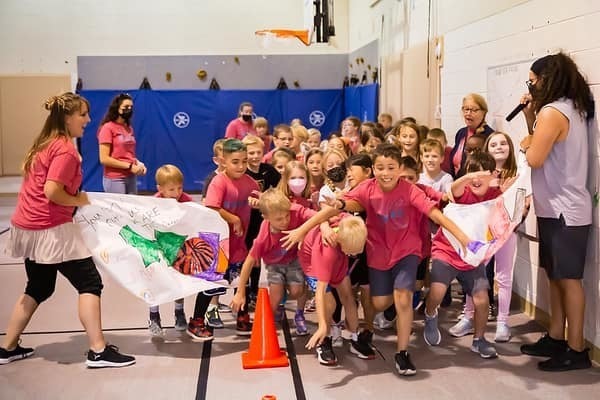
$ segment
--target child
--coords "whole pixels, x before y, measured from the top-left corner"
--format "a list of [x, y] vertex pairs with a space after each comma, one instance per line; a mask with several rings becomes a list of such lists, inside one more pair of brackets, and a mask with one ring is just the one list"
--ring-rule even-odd
[[387, 113], [380, 113], [378, 117], [378, 122], [382, 125], [384, 130], [383, 133], [386, 134], [390, 132], [393, 128], [393, 119], [391, 114]]
[[397, 352], [395, 356], [396, 368], [401, 375], [414, 375], [416, 370], [407, 351], [413, 317], [412, 294], [414, 290], [417, 266], [421, 257], [422, 245], [420, 237], [420, 215], [424, 214], [448, 230], [466, 247], [470, 239], [451, 221], [443, 215], [418, 187], [400, 179], [401, 152], [394, 145], [383, 144], [377, 147], [373, 155], [375, 178], [366, 181], [339, 199], [328, 199], [328, 205], [301, 227], [290, 232], [282, 244], [287, 248], [300, 241], [313, 226], [344, 210], [351, 212], [366, 212], [368, 233], [367, 252], [370, 286], [374, 309], [382, 311], [394, 303], [398, 314], [397, 323]]
[[315, 293], [318, 319], [318, 328], [306, 345], [307, 349], [317, 348], [317, 354], [319, 362], [324, 365], [335, 365], [337, 361], [332, 345], [332, 340], [329, 334], [331, 320], [335, 307], [335, 300], [332, 295], [329, 286], [336, 288], [345, 310], [347, 324], [351, 334], [350, 352], [363, 359], [375, 359], [375, 354], [364, 334], [359, 332], [357, 307], [348, 275], [348, 256], [356, 255], [363, 252], [367, 234], [364, 222], [358, 217], [347, 216], [339, 222], [336, 244], [327, 246], [323, 244], [323, 238], [320, 229], [316, 227], [307, 234], [299, 253], [300, 262], [304, 271], [309, 288]]
[[348, 117], [342, 122], [341, 137], [348, 139], [349, 152], [346, 154], [354, 154], [358, 153], [360, 146], [360, 137], [361, 121], [356, 117]]
[[[272, 165], [261, 162], [264, 152], [264, 145], [261, 139], [256, 136], [247, 136], [241, 141], [247, 146], [248, 160], [248, 167], [245, 173], [256, 181], [259, 187], [260, 193], [272, 187], [276, 187], [281, 178], [280, 174]], [[249, 223], [245, 241], [247, 249], [250, 249], [254, 240], [258, 234], [262, 220], [262, 216], [259, 210], [253, 208], [251, 211], [250, 223]], [[259, 263], [252, 271], [250, 280], [249, 303], [249, 309], [254, 307], [258, 290], [261, 267]]]
[[[264, 218], [259, 233], [242, 266], [238, 290], [231, 303], [232, 310], [243, 310], [246, 299], [246, 284], [253, 266], [263, 261], [266, 265], [271, 307], [279, 322], [283, 317], [284, 309], [279, 307], [287, 288], [288, 298], [297, 299], [306, 298], [303, 272], [298, 262], [297, 248], [293, 248], [288, 251], [282, 248], [280, 241], [283, 231], [296, 228], [313, 216], [315, 212], [296, 203], [292, 203], [281, 191], [274, 189], [269, 189], [260, 196], [259, 206]], [[300, 336], [308, 335], [308, 331], [305, 324], [304, 311], [304, 302], [298, 301], [295, 317], [296, 334]]]
[[312, 204], [310, 199], [311, 195], [311, 191], [309, 181], [308, 171], [305, 165], [299, 161], [290, 161], [285, 167], [280, 181], [277, 188], [279, 190], [287, 196], [293, 203], [297, 203], [307, 208], [312, 208]]
[[308, 145], [306, 145], [309, 135], [308, 130], [304, 126], [300, 125], [294, 125], [291, 127], [293, 138], [292, 143], [290, 147], [296, 154], [296, 160], [303, 162], [304, 160], [304, 152], [309, 150]]
[[442, 170], [441, 166], [444, 160], [444, 150], [443, 146], [439, 141], [432, 139], [426, 139], [421, 145], [421, 162], [423, 166], [423, 172], [420, 173], [418, 183], [431, 187], [440, 192], [444, 193], [448, 192], [453, 181], [452, 176]]
[[320, 148], [321, 140], [321, 132], [315, 128], [311, 128], [307, 130], [309, 135], [308, 137], [307, 144], [309, 145], [310, 149], [316, 149]]
[[[305, 155], [305, 164], [309, 173], [310, 177], [309, 181], [310, 185], [311, 194], [317, 193], [324, 184], [325, 178], [322, 167], [323, 153], [320, 149], [312, 149]], [[314, 207], [317, 204], [318, 196], [312, 202]]]
[[263, 141], [264, 147], [263, 154], [265, 150], [269, 150], [270, 148], [272, 139], [269, 133], [269, 128], [267, 119], [262, 117], [258, 117], [254, 120], [253, 125], [257, 136]]
[[347, 143], [348, 143], [348, 139], [346, 138], [335, 136], [331, 136], [328, 141], [327, 144], [327, 149], [335, 149], [343, 153], [348, 157], [348, 156], [351, 152], [350, 153], [350, 148]]
[[409, 156], [415, 159], [418, 163], [420, 162], [419, 147], [419, 126], [414, 123], [406, 122], [399, 127], [399, 131], [398, 140], [402, 152], [402, 156]]
[[[183, 192], [183, 175], [180, 169], [173, 165], [169, 164], [165, 164], [157, 169], [155, 176], [158, 191], [154, 197], [175, 199], [179, 202], [189, 202], [193, 200], [187, 193]], [[161, 319], [159, 311], [159, 306], [151, 306], [149, 311], [150, 315], [149, 329], [150, 333], [153, 337], [162, 337], [164, 334], [161, 323]], [[187, 321], [184, 310], [184, 298], [175, 300], [175, 330], [180, 331], [185, 331], [187, 327]]]
[[361, 141], [361, 150], [368, 153], [372, 153], [377, 146], [385, 141], [385, 139], [381, 131], [375, 125], [375, 124], [367, 122], [362, 125], [362, 130], [360, 139]]
[[325, 184], [319, 191], [318, 204], [320, 209], [322, 203], [326, 202], [326, 197], [334, 197], [336, 193], [340, 193], [347, 187], [346, 178], [346, 169], [344, 164], [347, 158], [346, 154], [336, 149], [331, 148], [324, 154], [322, 162], [322, 168], [323, 172], [326, 177]]
[[[223, 142], [223, 172], [215, 176], [208, 189], [204, 205], [217, 211], [224, 220], [228, 223], [230, 231], [229, 244], [229, 266], [224, 276], [231, 284], [238, 276], [240, 267], [247, 254], [245, 239], [250, 218], [251, 204], [255, 202], [251, 196], [260, 189], [257, 183], [245, 173], [248, 162], [247, 147], [238, 139], [228, 139]], [[207, 310], [213, 293], [222, 294], [218, 292], [199, 293], [196, 300], [194, 316], [190, 321], [187, 332], [192, 337], [199, 340], [213, 340], [212, 331], [205, 326], [204, 319]], [[236, 331], [239, 335], [250, 335], [252, 327], [247, 310], [242, 310], [237, 314]]]
[[274, 149], [265, 154], [263, 158], [262, 162], [267, 163], [273, 164], [271, 160], [274, 154], [274, 152], [281, 148], [291, 148], [293, 137], [292, 131], [290, 126], [286, 124], [279, 124], [274, 127], [273, 134]]
[[451, 157], [450, 155], [452, 151], [452, 147], [447, 145], [447, 140], [445, 132], [439, 128], [431, 128], [427, 134], [427, 139], [433, 139], [439, 141], [444, 149], [444, 155], [442, 164], [441, 169], [445, 172], [451, 174]]
[[[440, 228], [434, 237], [432, 247], [432, 265], [430, 275], [431, 284], [426, 303], [424, 337], [427, 344], [434, 346], [439, 345], [442, 337], [438, 327], [438, 308], [452, 280], [456, 278], [462, 283], [464, 291], [473, 298], [475, 309], [474, 337], [472, 342], [471, 351], [478, 353], [483, 358], [493, 358], [497, 356], [495, 348], [485, 339], [484, 334], [487, 321], [489, 302], [487, 291], [489, 287], [484, 264], [474, 267], [464, 262], [452, 247]], [[495, 161], [489, 154], [481, 152], [475, 152], [468, 159], [466, 165], [466, 174], [452, 184], [451, 191], [455, 201], [461, 204], [472, 204], [496, 198], [502, 192], [498, 189], [490, 186], [493, 177], [492, 173], [495, 168]]]
[[291, 149], [285, 148], [281, 148], [274, 151], [271, 160], [271, 165], [275, 168], [280, 175], [283, 174], [285, 167], [288, 163], [296, 159], [295, 153]]
[[205, 179], [203, 183], [202, 193], [201, 194], [203, 200], [206, 196], [206, 192], [213, 178], [219, 173], [223, 171], [222, 159], [223, 153], [223, 142], [226, 140], [222, 138], [215, 141], [213, 145], [213, 155], [212, 159], [213, 163], [217, 166], [215, 170], [210, 173]]
[[100, 296], [103, 286], [100, 275], [83, 240], [78, 226], [73, 223], [73, 215], [76, 207], [82, 207], [89, 203], [87, 195], [79, 190], [82, 180], [81, 157], [73, 143], [73, 138], [82, 138], [86, 124], [90, 122], [88, 101], [79, 95], [68, 92], [49, 98], [44, 107], [50, 112], [41, 131], [26, 156], [23, 165], [24, 177], [13, 217], [6, 250], [11, 257], [24, 257], [27, 282], [25, 290], [14, 306], [0, 350], [0, 365], [31, 356], [35, 349], [20, 346], [20, 337], [39, 305], [50, 297], [55, 289], [57, 272], [61, 273], [78, 291], [79, 318], [88, 336], [89, 349], [87, 355], [86, 365], [91, 368], [124, 367], [135, 363], [134, 357], [119, 353], [116, 346], [107, 344], [101, 329], [101, 317]]

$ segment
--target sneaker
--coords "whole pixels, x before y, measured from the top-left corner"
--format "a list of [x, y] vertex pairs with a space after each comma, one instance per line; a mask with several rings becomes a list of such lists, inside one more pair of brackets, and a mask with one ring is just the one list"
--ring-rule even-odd
[[373, 348], [373, 332], [367, 329], [365, 329], [358, 334], [359, 340], [361, 340], [366, 343], [372, 348]]
[[297, 312], [294, 318], [294, 320], [296, 328], [296, 335], [299, 336], [304, 336], [309, 334], [308, 330], [306, 326], [304, 314]]
[[211, 327], [215, 329], [220, 329], [224, 328], [224, 324], [221, 319], [219, 314], [218, 307], [216, 306], [210, 306], [205, 315], [206, 324]]
[[394, 321], [388, 321], [385, 317], [383, 312], [381, 312], [376, 314], [374, 320], [374, 324], [377, 328], [381, 330], [391, 329], [395, 326]]
[[424, 303], [424, 300], [423, 293], [420, 289], [419, 291], [415, 291], [413, 294], [413, 308], [414, 310], [418, 310]]
[[219, 313], [230, 313], [232, 312], [231, 308], [227, 305], [222, 303], [218, 303], [217, 308]]
[[510, 328], [507, 324], [506, 322], [498, 322], [497, 324], [495, 338], [495, 342], [500, 343], [507, 342], [510, 340], [511, 336], [511, 332]]
[[305, 312], [315, 312], [316, 310], [316, 300], [314, 297], [307, 301], [307, 302], [305, 306]]
[[440, 344], [441, 340], [441, 333], [438, 327], [438, 318], [439, 312], [438, 314], [437, 310], [435, 316], [431, 317], [425, 311], [425, 326], [423, 334], [426, 343], [431, 346], [436, 346]]
[[474, 333], [474, 329], [472, 320], [467, 318], [463, 318], [457, 323], [449, 329], [449, 333], [454, 337], [462, 337]]
[[488, 314], [488, 321], [496, 321], [498, 312], [497, 308], [495, 304], [490, 304]]
[[248, 305], [247, 303], [248, 309], [249, 311], [253, 311], [256, 309], [257, 295], [254, 293], [249, 293], [248, 298]]
[[340, 325], [341, 324], [337, 324], [333, 323], [331, 327], [331, 342], [333, 347], [343, 347], [343, 344], [342, 329]]
[[7, 364], [13, 361], [26, 358], [34, 354], [34, 348], [23, 348], [18, 343], [14, 350], [10, 350], [10, 351], [0, 347], [0, 364]]
[[250, 321], [250, 317], [248, 313], [244, 313], [243, 315], [238, 315], [236, 323], [236, 332], [238, 335], [247, 336], [251, 335], [252, 329], [252, 324]]
[[216, 296], [224, 295], [227, 293], [227, 289], [224, 287], [219, 287], [207, 290], [206, 290], [202, 292], [203, 294], [209, 297]]
[[351, 353], [355, 354], [358, 358], [365, 359], [373, 359], [376, 357], [375, 353], [370, 344], [366, 341], [364, 336], [359, 335], [356, 341], [351, 339], [350, 347], [349, 349]]
[[149, 330], [151, 336], [157, 338], [163, 337], [165, 333], [164, 332], [163, 328], [162, 328], [160, 319], [156, 320], [157, 319], [151, 319], [149, 322], [148, 330]]
[[331, 337], [325, 337], [320, 345], [316, 347], [316, 351], [319, 363], [323, 365], [331, 366], [337, 364], [337, 358], [333, 350], [332, 346]]
[[132, 356], [121, 354], [116, 346], [107, 344], [101, 353], [97, 353], [90, 349], [87, 354], [86, 365], [90, 368], [121, 367], [128, 366], [134, 364], [137, 360]]
[[566, 351], [562, 352], [547, 360], [538, 363], [538, 368], [543, 371], [553, 372], [564, 371], [579, 369], [584, 369], [591, 368], [592, 364], [588, 354], [589, 350], [587, 348], [580, 352], [575, 351], [568, 347]]
[[416, 374], [416, 369], [414, 365], [411, 361], [410, 356], [407, 351], [402, 351], [395, 354], [395, 362], [396, 368], [400, 375], [407, 376], [411, 376]]
[[175, 322], [174, 327], [176, 331], [180, 331], [181, 332], [186, 330], [187, 328], [187, 319], [183, 310], [180, 312], [175, 311]]
[[558, 340], [551, 338], [546, 332], [536, 343], [530, 344], [525, 344], [520, 347], [521, 353], [533, 356], [548, 357], [553, 357], [556, 355], [566, 351], [568, 347], [566, 340]]
[[214, 339], [212, 328], [206, 326], [203, 318], [190, 318], [189, 322], [187, 325], [186, 333], [191, 337], [196, 340], [203, 341], [208, 341]]
[[480, 338], [475, 338], [472, 343], [471, 350], [472, 351], [479, 354], [483, 359], [494, 358], [498, 356], [496, 350], [491, 343], [486, 340], [484, 336]]

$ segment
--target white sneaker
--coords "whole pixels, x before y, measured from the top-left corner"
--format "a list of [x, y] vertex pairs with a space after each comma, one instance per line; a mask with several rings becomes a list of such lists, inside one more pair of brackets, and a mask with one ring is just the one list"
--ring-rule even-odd
[[340, 326], [334, 323], [331, 327], [331, 336], [332, 346], [335, 347], [343, 347], [343, 343], [342, 330]]
[[457, 323], [448, 330], [451, 336], [458, 337], [462, 337], [474, 333], [474, 329], [473, 325], [472, 320], [467, 318], [463, 318]]
[[381, 330], [392, 329], [395, 325], [394, 321], [390, 321], [386, 319], [383, 312], [382, 312], [375, 314], [374, 322], [373, 322], [376, 327]]
[[497, 325], [496, 329], [495, 342], [501, 343], [502, 342], [507, 342], [510, 340], [511, 336], [511, 332], [510, 328], [507, 324], [506, 322], [498, 322]]

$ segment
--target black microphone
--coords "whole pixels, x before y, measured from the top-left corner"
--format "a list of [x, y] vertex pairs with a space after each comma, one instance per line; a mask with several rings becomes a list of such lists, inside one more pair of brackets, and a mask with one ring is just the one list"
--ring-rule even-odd
[[505, 117], [506, 121], [510, 121], [520, 112], [530, 103], [528, 102], [520, 104], [519, 104], [511, 111], [512, 112]]

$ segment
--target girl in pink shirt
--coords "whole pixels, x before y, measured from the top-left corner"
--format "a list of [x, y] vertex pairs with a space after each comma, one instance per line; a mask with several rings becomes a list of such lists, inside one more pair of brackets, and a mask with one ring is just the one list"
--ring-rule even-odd
[[307, 208], [312, 208], [311, 197], [310, 180], [306, 166], [301, 161], [290, 161], [285, 167], [280, 181], [277, 188], [289, 198], [291, 202], [299, 204]]

